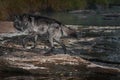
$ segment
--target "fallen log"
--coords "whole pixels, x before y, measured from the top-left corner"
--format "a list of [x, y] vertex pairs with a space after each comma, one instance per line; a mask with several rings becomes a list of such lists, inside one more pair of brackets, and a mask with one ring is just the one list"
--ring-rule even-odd
[[[37, 75], [44, 74], [60, 74], [58, 73], [69, 74], [71, 71], [73, 74], [77, 73], [81, 73], [82, 71], [85, 72], [89, 71], [94, 72], [108, 74], [112, 74], [116, 75], [120, 74], [120, 69], [111, 67], [104, 66], [98, 65], [94, 63], [90, 62], [79, 57], [73, 56], [62, 54], [57, 55], [45, 56], [40, 55], [28, 52], [15, 52], [14, 55], [8, 55], [0, 57], [0, 72], [4, 71], [2, 72], [8, 71], [12, 73], [15, 72], [16, 69], [17, 73], [22, 73], [20, 72], [32, 74], [34, 75], [37, 74]], [[24, 57], [19, 57], [22, 55]], [[13, 56], [16, 55], [18, 56]], [[28, 56], [29, 54], [29, 58]]]

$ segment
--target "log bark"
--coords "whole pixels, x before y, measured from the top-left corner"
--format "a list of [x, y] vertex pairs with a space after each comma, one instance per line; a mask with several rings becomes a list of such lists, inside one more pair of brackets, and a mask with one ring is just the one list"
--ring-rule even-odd
[[78, 73], [82, 70], [87, 72], [88, 71], [100, 73], [109, 74], [120, 74], [120, 69], [111, 67], [104, 66], [98, 65], [94, 63], [90, 62], [79, 57], [67, 55], [63, 54], [47, 56], [44, 56], [33, 53], [27, 52], [16, 52], [11, 55], [8, 55], [0, 57], [0, 72], [4, 72], [5, 75], [5, 72], [15, 73], [16, 72], [20, 74], [34, 74], [32, 75], [38, 74], [36, 75], [43, 74], [51, 74], [66, 73], [66, 74], [70, 72], [74, 73]]

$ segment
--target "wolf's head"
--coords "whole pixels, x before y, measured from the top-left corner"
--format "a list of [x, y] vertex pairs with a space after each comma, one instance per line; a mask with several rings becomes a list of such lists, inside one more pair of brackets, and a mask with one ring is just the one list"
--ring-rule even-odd
[[29, 20], [28, 22], [29, 17], [26, 15], [18, 15], [14, 17], [14, 26], [17, 30], [21, 31], [25, 31], [28, 27]]

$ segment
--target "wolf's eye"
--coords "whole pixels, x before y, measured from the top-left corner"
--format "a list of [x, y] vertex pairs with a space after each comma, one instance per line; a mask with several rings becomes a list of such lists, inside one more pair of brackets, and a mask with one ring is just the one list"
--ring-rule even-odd
[[42, 27], [41, 30], [44, 31], [44, 27]]
[[28, 24], [29, 23], [25, 22], [24, 25], [27, 26]]
[[54, 27], [57, 29], [59, 29], [59, 27], [57, 26]]

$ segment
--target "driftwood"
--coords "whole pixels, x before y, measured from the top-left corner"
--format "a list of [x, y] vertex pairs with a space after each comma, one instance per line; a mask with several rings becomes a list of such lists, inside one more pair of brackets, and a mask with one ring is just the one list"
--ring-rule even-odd
[[[74, 73], [79, 71], [83, 69], [86, 69], [86, 71], [88, 70], [94, 72], [108, 74], [120, 74], [120, 69], [116, 68], [103, 66], [99, 65], [96, 64], [83, 59], [79, 57], [67, 55], [63, 54], [47, 56], [41, 56], [43, 55], [28, 52], [24, 52], [20, 51], [21, 52], [17, 52], [13, 53], [10, 55], [1, 56], [0, 59], [0, 72], [9, 72], [13, 73], [14, 72], [26, 74], [26, 73], [29, 74], [48, 74], [52, 73], [53, 74], [57, 74], [56, 72], [60, 73], [59, 72], [63, 73], [65, 72], [67, 73], [72, 72]], [[67, 69], [70, 68], [70, 70]], [[74, 69], [75, 67], [75, 71]]]

